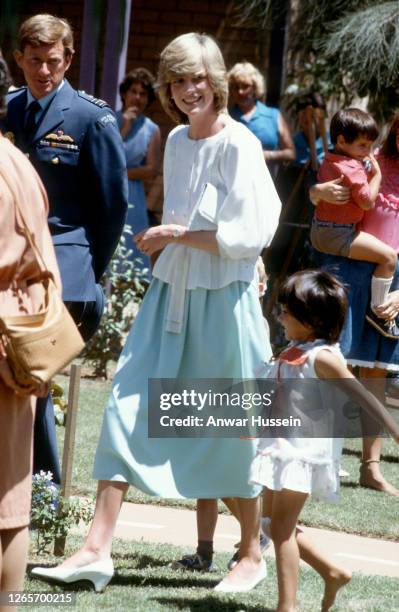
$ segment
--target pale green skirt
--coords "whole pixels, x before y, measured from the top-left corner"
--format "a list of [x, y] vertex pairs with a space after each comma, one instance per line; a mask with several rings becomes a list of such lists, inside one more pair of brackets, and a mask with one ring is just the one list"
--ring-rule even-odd
[[271, 352], [258, 298], [256, 288], [248, 283], [238, 281], [218, 290], [197, 289], [186, 291], [183, 331], [179, 334], [164, 331], [169, 295], [169, 285], [154, 278], [147, 293], [120, 357], [109, 400], [104, 415], [102, 429], [96, 454], [93, 474], [95, 479], [127, 482], [148, 494], [169, 498], [189, 498], [256, 497], [261, 487], [249, 483], [250, 466], [255, 454], [257, 440], [218, 438], [175, 438], [149, 439], [147, 403], [148, 391], [148, 378], [254, 378], [262, 363], [270, 358]]

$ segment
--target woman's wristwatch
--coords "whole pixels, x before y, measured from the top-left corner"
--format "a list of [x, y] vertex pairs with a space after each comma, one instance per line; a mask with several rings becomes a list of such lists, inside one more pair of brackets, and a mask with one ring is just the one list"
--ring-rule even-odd
[[179, 226], [173, 226], [172, 233], [172, 237], [175, 239], [177, 239], [183, 236], [185, 232], [185, 229]]

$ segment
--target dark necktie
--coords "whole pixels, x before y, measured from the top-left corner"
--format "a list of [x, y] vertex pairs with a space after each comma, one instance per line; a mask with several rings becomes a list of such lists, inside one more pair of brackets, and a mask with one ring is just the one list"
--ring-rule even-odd
[[37, 100], [33, 100], [29, 105], [26, 113], [25, 130], [25, 138], [27, 142], [30, 142], [35, 131], [37, 126], [36, 117], [37, 113], [41, 110], [41, 106]]

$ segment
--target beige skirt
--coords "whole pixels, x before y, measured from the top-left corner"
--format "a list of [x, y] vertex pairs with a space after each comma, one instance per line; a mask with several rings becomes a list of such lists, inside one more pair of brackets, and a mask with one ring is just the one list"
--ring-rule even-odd
[[19, 397], [0, 381], [0, 522], [0, 530], [12, 529], [27, 526], [30, 521], [31, 487], [32, 473], [32, 456], [34, 417], [36, 398], [30, 397]]

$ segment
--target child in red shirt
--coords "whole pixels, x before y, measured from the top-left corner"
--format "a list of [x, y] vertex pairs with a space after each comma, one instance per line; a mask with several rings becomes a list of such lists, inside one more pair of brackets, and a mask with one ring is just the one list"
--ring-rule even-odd
[[[378, 135], [378, 129], [371, 115], [357, 108], [349, 108], [337, 112], [332, 119], [330, 129], [331, 140], [334, 146], [334, 152], [327, 153], [319, 171], [318, 180], [323, 183], [343, 176], [343, 184], [350, 188], [350, 200], [341, 205], [331, 204], [322, 200], [317, 204], [311, 230], [311, 241], [314, 248], [326, 254], [337, 255], [363, 261], [368, 261], [376, 264], [371, 285], [371, 307], [365, 318], [384, 336], [399, 339], [399, 328], [394, 321], [388, 322], [378, 317], [373, 309], [386, 301], [397, 264], [397, 256], [394, 249], [370, 234], [359, 230], [358, 226], [362, 219], [365, 211], [373, 207], [380, 187], [381, 175], [379, 165], [372, 153], [372, 145]], [[369, 172], [365, 168], [365, 164], [369, 165]]]

